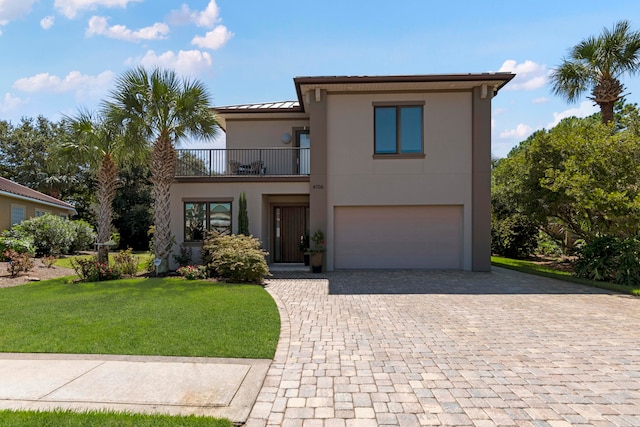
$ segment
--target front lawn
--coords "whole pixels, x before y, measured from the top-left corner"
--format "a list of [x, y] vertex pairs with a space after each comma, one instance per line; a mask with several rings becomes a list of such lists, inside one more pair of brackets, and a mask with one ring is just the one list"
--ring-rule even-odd
[[596, 281], [576, 277], [570, 272], [553, 268], [549, 266], [541, 265], [531, 261], [506, 258], [502, 257], [492, 256], [491, 261], [493, 265], [514, 270], [570, 282], [614, 291], [632, 295], [640, 295], [640, 288], [635, 288], [608, 282]]
[[39, 426], [44, 427], [82, 427], [91, 426], [114, 427], [168, 427], [172, 426], [191, 427], [230, 427], [234, 424], [228, 420], [206, 417], [190, 416], [186, 417], [155, 415], [131, 414], [92, 411], [84, 413], [76, 413], [69, 411], [38, 412], [28, 411], [0, 411], [0, 422], [3, 427]]
[[0, 352], [13, 352], [187, 356], [246, 358], [272, 358], [275, 353], [280, 327], [278, 310], [272, 298], [262, 287], [254, 285], [224, 285], [206, 281], [189, 281], [179, 278], [138, 278], [92, 283], [71, 283], [63, 278], [9, 288], [0, 289]]

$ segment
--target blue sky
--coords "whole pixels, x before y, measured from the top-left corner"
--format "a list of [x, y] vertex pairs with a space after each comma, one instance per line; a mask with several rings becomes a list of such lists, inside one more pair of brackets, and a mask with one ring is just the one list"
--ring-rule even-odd
[[[83, 107], [93, 111], [108, 94], [117, 75], [136, 65], [168, 67], [204, 82], [211, 93], [215, 106], [296, 99], [292, 77], [299, 76], [464, 73], [513, 71], [519, 74], [493, 101], [492, 148], [494, 156], [504, 157], [512, 147], [538, 129], [552, 127], [560, 118], [572, 115], [585, 116], [597, 110], [585, 96], [575, 105], [552, 95], [546, 82], [549, 71], [560, 63], [570, 47], [622, 19], [628, 19], [634, 29], [640, 29], [640, 4], [637, 0], [599, 1], [458, 1], [436, 2], [420, 0], [369, 1], [239, 0], [0, 0], [0, 119], [18, 123], [21, 118], [42, 115], [54, 121]], [[640, 77], [624, 77], [629, 102], [640, 102]]]

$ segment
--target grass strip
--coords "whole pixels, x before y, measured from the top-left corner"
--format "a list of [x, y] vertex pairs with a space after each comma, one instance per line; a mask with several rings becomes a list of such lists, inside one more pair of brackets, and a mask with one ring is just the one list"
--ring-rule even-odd
[[545, 265], [540, 265], [530, 261], [513, 259], [501, 257], [493, 256], [491, 258], [492, 265], [518, 271], [525, 273], [537, 275], [579, 284], [632, 295], [640, 296], [640, 288], [636, 288], [608, 282], [597, 281], [576, 277], [569, 272], [557, 270]]
[[50, 412], [28, 411], [16, 411], [0, 410], [0, 425], [7, 427], [37, 426], [42, 427], [81, 427], [92, 426], [113, 427], [168, 427], [172, 426], [195, 427], [229, 427], [233, 425], [230, 420], [198, 416], [174, 416], [139, 414], [97, 411], [91, 411], [78, 413], [65, 410], [57, 410]]
[[273, 358], [279, 337], [280, 321], [276, 303], [261, 286], [222, 284], [206, 281], [188, 281], [181, 278], [134, 278], [92, 283], [70, 283], [67, 277], [13, 287], [0, 289], [0, 323], [2, 330], [0, 337], [0, 351], [7, 352], [188, 356], [246, 358]]

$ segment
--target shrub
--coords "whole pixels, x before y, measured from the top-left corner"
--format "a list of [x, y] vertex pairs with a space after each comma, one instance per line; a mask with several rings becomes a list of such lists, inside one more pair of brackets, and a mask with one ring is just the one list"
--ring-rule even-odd
[[104, 263], [99, 263], [96, 256], [86, 259], [79, 259], [71, 260], [71, 264], [76, 273], [79, 277], [81, 281], [90, 282], [110, 280], [115, 280], [120, 278], [121, 274], [117, 268], [114, 268]]
[[113, 256], [115, 265], [115, 269], [117, 269], [122, 275], [133, 276], [137, 274], [138, 264], [138, 260], [136, 256], [132, 254], [132, 250], [130, 247], [129, 249], [120, 251]]
[[177, 255], [174, 254], [173, 257], [175, 261], [180, 267], [184, 267], [192, 263], [192, 251], [191, 247], [187, 247], [182, 244], [180, 244], [179, 254]]
[[7, 258], [4, 258], [4, 252], [8, 250], [12, 250], [19, 254], [27, 253], [32, 255], [35, 253], [35, 249], [33, 239], [29, 237], [25, 237], [23, 238], [7, 236], [0, 236], [0, 261], [3, 261]]
[[8, 249], [3, 252], [4, 258], [8, 260], [7, 271], [10, 273], [11, 277], [16, 277], [19, 273], [28, 271], [32, 269], [34, 265], [33, 259], [29, 253], [19, 253], [12, 249]]
[[579, 277], [595, 280], [610, 281], [614, 280], [618, 266], [618, 259], [621, 249], [621, 242], [617, 237], [611, 236], [602, 236], [594, 239], [593, 241], [582, 247], [578, 253], [578, 258], [575, 265], [575, 274]]
[[11, 235], [22, 239], [31, 237], [35, 243], [36, 255], [40, 256], [45, 255], [64, 253], [68, 253], [73, 242], [75, 234], [75, 230], [70, 222], [56, 215], [46, 214], [46, 215], [29, 219], [13, 226], [9, 233]]
[[207, 278], [207, 268], [204, 266], [189, 265], [191, 266], [183, 266], [177, 269], [177, 273], [181, 276], [188, 280], [194, 280], [203, 279]]
[[640, 236], [634, 236], [623, 240], [620, 244], [620, 249], [619, 256], [617, 260], [617, 264], [615, 282], [627, 286], [636, 287], [640, 286]]
[[93, 227], [87, 222], [83, 220], [74, 220], [69, 222], [75, 233], [69, 252], [73, 253], [84, 250], [89, 250], [93, 249], [97, 235], [95, 232]]
[[45, 256], [41, 258], [41, 260], [42, 264], [48, 268], [52, 268], [53, 264], [56, 262], [57, 258], [56, 256], [52, 255], [48, 256]]
[[533, 253], [537, 247], [538, 229], [537, 225], [530, 219], [524, 215], [517, 213], [498, 219], [493, 216], [491, 226], [491, 244], [492, 252], [499, 255], [511, 258], [523, 258]]
[[252, 236], [236, 235], [214, 236], [207, 239], [203, 246], [203, 260], [209, 275], [235, 282], [247, 282], [260, 283], [264, 277], [270, 275], [265, 256], [269, 254], [261, 249], [260, 241]]

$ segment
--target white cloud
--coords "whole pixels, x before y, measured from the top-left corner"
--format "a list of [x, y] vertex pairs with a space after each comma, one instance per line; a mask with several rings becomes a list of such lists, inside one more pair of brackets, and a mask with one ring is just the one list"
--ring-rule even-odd
[[546, 84], [548, 76], [550, 72], [545, 65], [536, 63], [530, 60], [526, 60], [523, 64], [519, 64], [514, 60], [509, 59], [504, 62], [498, 71], [501, 72], [511, 72], [516, 73], [516, 77], [504, 88], [508, 90], [534, 90], [542, 87]]
[[6, 113], [9, 112], [14, 111], [21, 105], [26, 104], [27, 101], [17, 97], [12, 96], [11, 94], [7, 92], [2, 99], [2, 102], [0, 102], [0, 112]]
[[577, 108], [573, 108], [565, 110], [561, 112], [554, 112], [553, 114], [554, 118], [553, 122], [549, 123], [547, 126], [548, 129], [555, 127], [562, 119], [569, 117], [575, 116], [580, 118], [589, 116], [599, 111], [598, 107], [593, 105], [592, 101], [583, 101]]
[[171, 21], [177, 24], [185, 24], [191, 22], [201, 27], [212, 28], [219, 22], [219, 8], [214, 0], [211, 0], [204, 11], [192, 11], [186, 3], [182, 5], [180, 10], [176, 10], [171, 13]]
[[93, 10], [100, 6], [110, 8], [117, 7], [126, 8], [128, 4], [132, 2], [140, 2], [144, 0], [55, 0], [54, 6], [57, 10], [68, 18], [73, 19], [80, 10]]
[[11, 21], [26, 15], [31, 11], [31, 8], [35, 0], [0, 0], [0, 25], [6, 25]]
[[546, 97], [538, 97], [540, 98], [533, 99], [532, 102], [534, 104], [544, 104], [550, 102], [550, 99]]
[[163, 23], [156, 23], [151, 26], [142, 28], [136, 31], [131, 30], [122, 25], [116, 25], [108, 27], [106, 17], [94, 16], [90, 18], [86, 32], [86, 36], [103, 35], [110, 38], [135, 42], [143, 40], [154, 40], [163, 39], [169, 32], [169, 26]]
[[515, 129], [507, 130], [500, 133], [499, 136], [502, 139], [506, 139], [517, 138], [521, 140], [529, 136], [534, 130], [529, 126], [521, 123], [517, 125]]
[[127, 65], [132, 65], [137, 64], [151, 68], [156, 67], [174, 69], [178, 74], [185, 75], [197, 75], [211, 67], [212, 63], [211, 55], [207, 52], [203, 52], [198, 50], [193, 50], [185, 51], [181, 50], [176, 54], [172, 51], [166, 51], [158, 56], [153, 50], [149, 50], [144, 57], [137, 59], [130, 58], [126, 61]]
[[105, 71], [96, 76], [84, 75], [77, 71], [73, 71], [63, 78], [47, 73], [42, 73], [29, 77], [22, 78], [13, 83], [13, 87], [24, 92], [33, 93], [41, 92], [52, 93], [58, 93], [75, 92], [76, 96], [82, 96], [95, 94], [105, 92], [107, 88], [111, 85], [115, 77], [114, 73], [110, 71]]
[[46, 16], [46, 17], [40, 20], [40, 25], [43, 29], [47, 30], [51, 28], [54, 24], [55, 22], [55, 18], [52, 16]]
[[233, 33], [229, 31], [225, 26], [221, 25], [216, 27], [211, 31], [207, 32], [204, 37], [196, 36], [193, 38], [191, 43], [201, 48], [216, 50], [223, 46], [225, 43], [233, 37]]

